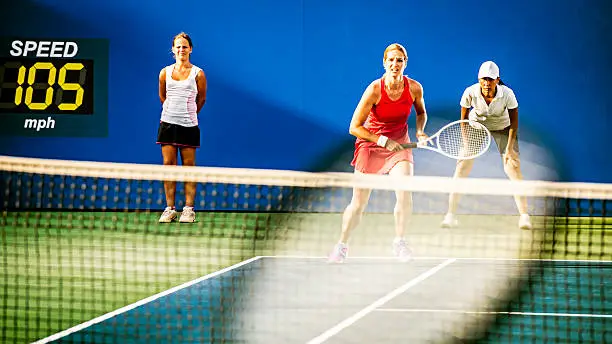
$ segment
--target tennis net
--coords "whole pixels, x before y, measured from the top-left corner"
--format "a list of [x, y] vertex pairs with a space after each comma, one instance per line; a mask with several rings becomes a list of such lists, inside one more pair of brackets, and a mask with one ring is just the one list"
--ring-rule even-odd
[[[192, 342], [231, 343], [413, 342], [583, 341], [604, 342], [612, 336], [612, 270], [612, 222], [610, 218], [612, 185], [464, 178], [371, 176], [349, 174], [66, 161], [2, 156], [0, 160], [0, 294], [0, 342]], [[345, 264], [328, 264], [325, 258], [339, 238], [343, 209], [349, 204], [354, 187], [373, 190], [365, 215], [350, 239], [350, 254]], [[196, 223], [158, 223], [165, 204], [163, 181], [177, 181], [177, 210], [184, 206], [184, 181], [197, 182]], [[400, 263], [391, 254], [394, 226], [395, 191], [411, 191], [414, 209], [405, 236], [414, 253], [412, 262]], [[450, 191], [462, 194], [456, 228], [440, 229]], [[520, 230], [513, 195], [527, 196], [534, 229]]]

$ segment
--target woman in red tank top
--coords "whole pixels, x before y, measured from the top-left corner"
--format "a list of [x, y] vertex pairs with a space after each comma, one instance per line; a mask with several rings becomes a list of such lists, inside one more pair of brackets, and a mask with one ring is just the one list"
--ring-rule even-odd
[[[427, 118], [423, 97], [423, 87], [416, 81], [403, 75], [407, 62], [406, 48], [396, 43], [388, 46], [384, 51], [383, 60], [385, 75], [369, 84], [354, 112], [350, 125], [350, 133], [356, 137], [354, 157], [351, 164], [355, 167], [355, 173], [400, 175], [413, 175], [413, 158], [411, 149], [405, 149], [400, 145], [409, 142], [407, 121], [413, 106], [416, 112], [416, 135], [419, 142], [428, 138], [424, 131]], [[348, 251], [347, 243], [350, 233], [357, 225], [369, 200], [371, 190], [354, 188], [351, 202], [344, 211], [341, 236], [330, 257], [330, 261], [342, 262], [346, 259]], [[395, 255], [402, 260], [408, 260], [412, 254], [404, 238], [404, 227], [412, 211], [412, 198], [410, 192], [398, 191], [396, 195], [396, 204], [394, 209], [395, 223], [395, 238], [392, 245]]]

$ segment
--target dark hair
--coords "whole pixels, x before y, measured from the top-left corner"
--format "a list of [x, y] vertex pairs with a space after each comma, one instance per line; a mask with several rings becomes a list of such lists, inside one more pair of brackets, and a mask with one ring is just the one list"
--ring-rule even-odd
[[500, 77], [499, 80], [498, 84], [501, 85], [506, 85], [501, 79]]
[[183, 38], [188, 41], [190, 47], [193, 47], [192, 41], [190, 37], [187, 33], [183, 32], [181, 32], [175, 36], [174, 37], [172, 43], [173, 46], [174, 44], [174, 43], [177, 39], [182, 38]]

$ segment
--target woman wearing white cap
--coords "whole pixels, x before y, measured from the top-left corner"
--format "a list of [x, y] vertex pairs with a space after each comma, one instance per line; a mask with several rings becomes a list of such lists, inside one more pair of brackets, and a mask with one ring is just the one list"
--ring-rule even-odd
[[[518, 103], [513, 91], [501, 82], [498, 65], [491, 61], [486, 61], [481, 65], [478, 75], [478, 83], [468, 87], [464, 92], [460, 102], [461, 108], [461, 119], [468, 119], [482, 123], [490, 130], [499, 151], [502, 156], [504, 171], [511, 180], [522, 180], [520, 165], [519, 149], [517, 136], [518, 126]], [[519, 225], [520, 229], [531, 229], [532, 225], [527, 210], [527, 202], [525, 197], [515, 196], [515, 201], [520, 214]], [[459, 198], [458, 194], [451, 193], [449, 197], [449, 207], [441, 226], [447, 228], [456, 226], [455, 212]], [[458, 161], [454, 177], [467, 177], [473, 167], [474, 159]]]

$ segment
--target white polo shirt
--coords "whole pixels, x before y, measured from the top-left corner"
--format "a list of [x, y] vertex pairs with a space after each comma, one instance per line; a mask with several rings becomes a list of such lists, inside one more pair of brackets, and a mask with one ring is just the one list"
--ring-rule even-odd
[[470, 108], [479, 116], [487, 118], [479, 122], [486, 126], [489, 130], [502, 130], [510, 125], [510, 121], [508, 109], [514, 109], [518, 107], [518, 102], [514, 93], [510, 88], [503, 85], [497, 85], [497, 91], [495, 97], [488, 106], [481, 93], [480, 84], [478, 83], [466, 88], [461, 98], [460, 105], [465, 108]]

